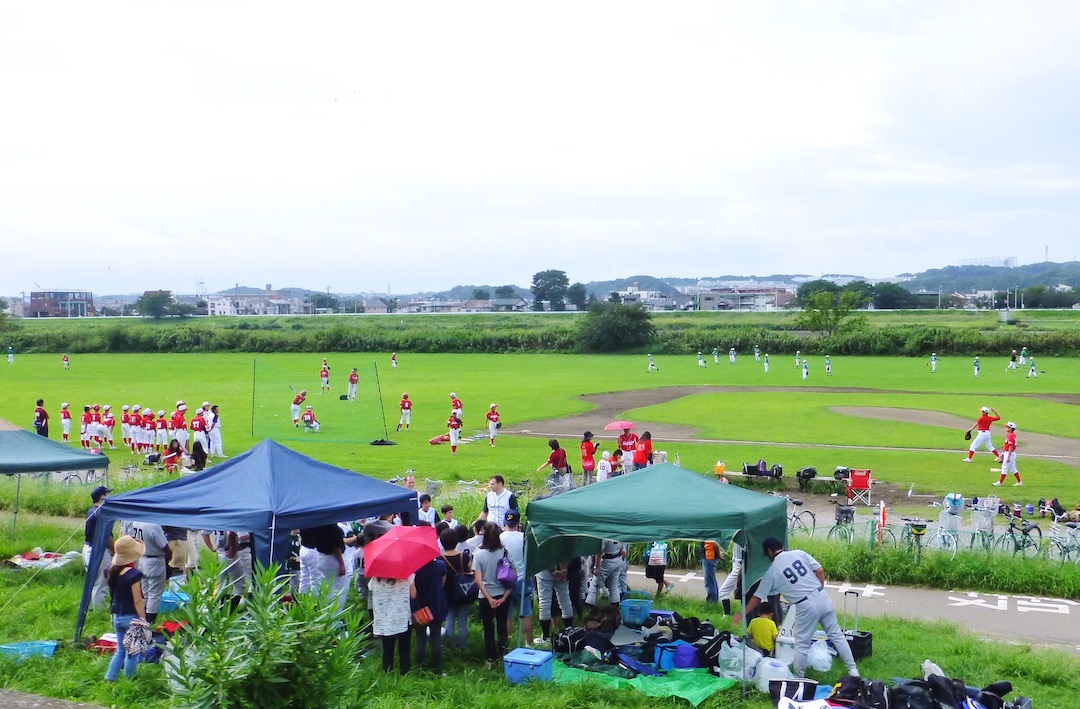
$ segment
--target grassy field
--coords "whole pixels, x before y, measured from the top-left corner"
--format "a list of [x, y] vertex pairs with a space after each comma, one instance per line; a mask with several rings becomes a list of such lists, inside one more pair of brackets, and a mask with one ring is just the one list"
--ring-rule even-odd
[[[626, 412], [628, 417], [697, 428], [699, 439], [726, 439], [732, 443], [658, 441], [656, 448], [679, 454], [684, 466], [707, 474], [719, 458], [736, 467], [741, 461], [762, 458], [785, 465], [788, 486], [797, 467], [813, 465], [826, 474], [836, 465], [871, 468], [879, 478], [926, 493], [990, 490], [986, 463], [960, 465], [958, 452], [965, 447], [958, 430], [849, 417], [832, 411], [835, 406], [883, 406], [946, 412], [972, 420], [981, 404], [993, 405], [1025, 431], [1080, 438], [1080, 427], [1071, 405], [1029, 396], [1080, 394], [1080, 360], [1041, 358], [1039, 380], [1004, 371], [1005, 361], [984, 359], [981, 378], [973, 379], [968, 358], [943, 358], [932, 377], [920, 358], [833, 358], [834, 376], [825, 378], [822, 358], [811, 358], [811, 378], [804, 385], [790, 357], [773, 357], [769, 375], [744, 352], [736, 363], [698, 369], [694, 357], [656, 357], [661, 373], [647, 375], [643, 356], [513, 355], [416, 355], [400, 352], [398, 370], [389, 369], [389, 353], [328, 354], [336, 380], [331, 396], [310, 396], [329, 435], [298, 438], [287, 421], [280, 434], [289, 446], [321, 460], [385, 479], [413, 468], [423, 480], [483, 480], [495, 473], [540, 481], [534, 471], [548, 455], [542, 438], [502, 435], [496, 449], [474, 443], [452, 458], [448, 446], [428, 446], [428, 439], [444, 431], [450, 390], [465, 400], [466, 432], [480, 432], [488, 403], [497, 402], [507, 425], [586, 413], [593, 407], [582, 396], [658, 387], [707, 385], [762, 387], [766, 390], [700, 394]], [[52, 438], [59, 439], [59, 404], [134, 403], [170, 410], [178, 398], [196, 405], [206, 399], [221, 406], [226, 454], [235, 455], [255, 444], [250, 421], [288, 412], [290, 385], [318, 392], [317, 368], [323, 353], [257, 355], [258, 360], [272, 362], [274, 375], [258, 381], [253, 410], [251, 354], [77, 355], [66, 373], [58, 355], [18, 355], [15, 365], [0, 364], [0, 417], [29, 427], [34, 400], [41, 396], [53, 417]], [[1042, 706], [1066, 706], [1080, 689], [1080, 663], [1071, 656], [980, 642], [944, 626], [880, 619], [870, 622], [876, 644], [890, 649], [863, 665], [869, 676], [912, 675], [930, 650], [938, 663], [975, 684], [1010, 677]], [[0, 684], [117, 706], [170, 706], [160, 667], [143, 668], [139, 682], [102, 687], [103, 659], [65, 651], [51, 663], [0, 664]], [[0, 572], [0, 641], [68, 636], [83, 572], [77, 564], [31, 580], [20, 572]], [[477, 632], [468, 656], [450, 661], [448, 678], [435, 683], [428, 677], [386, 678], [369, 666], [373, 706], [503, 706], [508, 695], [498, 673], [480, 670]], [[395, 446], [371, 447], [365, 431], [350, 432], [349, 403], [336, 400], [349, 367], [369, 367], [378, 362], [382, 397]], [[570, 686], [515, 690], [515, 699], [541, 706], [681, 706], [624, 691], [598, 698], [594, 691]], [[1022, 459], [1027, 482], [1024, 499], [1057, 496], [1068, 503], [1080, 502], [1080, 476], [1061, 462]], [[18, 539], [0, 542], [0, 555], [36, 546], [72, 549], [81, 547], [79, 520], [67, 523], [22, 516]], [[24, 482], [23, 510], [80, 517], [88, 504], [87, 488]], [[394, 434], [398, 399], [405, 390], [415, 402], [412, 431]], [[767, 707], [768, 701], [727, 695], [710, 700], [705, 706]], [[0, 480], [0, 508], [11, 507], [15, 483]], [[458, 518], [472, 518], [479, 502], [459, 497]], [[908, 451], [821, 448], [821, 444], [912, 448]], [[710, 610], [692, 601], [677, 601], [679, 609], [704, 617]], [[89, 632], [104, 632], [108, 619], [101, 613], [91, 614]], [[137, 460], [129, 452], [109, 451], [117, 465]], [[120, 483], [121, 490], [155, 481], [149, 477]], [[11, 514], [1, 513], [0, 534], [6, 537]], [[846, 392], [846, 388], [873, 389], [882, 393]], [[562, 442], [571, 451], [577, 439]]]

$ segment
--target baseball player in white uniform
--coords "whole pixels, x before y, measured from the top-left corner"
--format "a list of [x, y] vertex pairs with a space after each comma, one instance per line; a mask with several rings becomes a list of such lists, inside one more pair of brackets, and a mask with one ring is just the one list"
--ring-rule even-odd
[[156, 620], [162, 595], [165, 589], [167, 569], [168, 542], [161, 526], [153, 523], [124, 521], [121, 526], [122, 533], [143, 542], [146, 550], [138, 563], [138, 568], [143, 574], [143, 590], [146, 606], [146, 620], [153, 625]]
[[[849, 674], [853, 676], [859, 675], [849, 644], [839, 625], [831, 598], [824, 587], [825, 579], [823, 568], [812, 556], [801, 550], [784, 550], [781, 541], [773, 536], [763, 541], [763, 550], [772, 563], [754, 595], [748, 600], [745, 611], [749, 615], [760, 602], [767, 599], [771, 595], [782, 594], [790, 600], [796, 613], [796, 652], [793, 671], [796, 676], [804, 676], [807, 663], [807, 653], [813, 641], [813, 635], [820, 624], [835, 648], [837, 655], [845, 665]], [[741, 613], [732, 618], [737, 623], [742, 623]]]
[[716, 595], [723, 605], [724, 612], [727, 616], [731, 614], [731, 598], [734, 596], [742, 570], [743, 558], [743, 548], [738, 544], [733, 543], [731, 559], [732, 563], [731, 571], [720, 586]]
[[595, 556], [592, 571], [596, 579], [595, 583], [590, 583], [585, 602], [590, 605], [598, 604], [601, 589], [607, 589], [607, 595], [610, 603], [617, 604], [621, 599], [621, 589], [619, 581], [623, 567], [624, 547], [622, 543], [614, 540], [603, 540], [600, 553]]

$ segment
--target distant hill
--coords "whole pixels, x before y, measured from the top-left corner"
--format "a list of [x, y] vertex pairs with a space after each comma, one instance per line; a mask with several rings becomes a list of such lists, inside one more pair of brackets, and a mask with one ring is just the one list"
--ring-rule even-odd
[[[449, 300], [462, 300], [471, 299], [475, 290], [480, 289], [485, 290], [494, 297], [495, 289], [501, 286], [483, 285], [459, 285], [449, 290], [438, 293], [434, 293], [433, 295]], [[514, 284], [515, 293], [515, 297], [523, 297], [528, 299], [532, 298], [531, 292], [526, 288], [519, 287]]]
[[1072, 287], [1080, 287], [1080, 262], [1074, 261], [1064, 263], [1044, 262], [1019, 266], [1014, 268], [979, 266], [953, 266], [921, 272], [902, 284], [912, 291], [924, 290], [929, 291], [964, 292], [979, 290], [1003, 290], [1018, 287], [1022, 289], [1037, 286], [1053, 287], [1062, 284]]

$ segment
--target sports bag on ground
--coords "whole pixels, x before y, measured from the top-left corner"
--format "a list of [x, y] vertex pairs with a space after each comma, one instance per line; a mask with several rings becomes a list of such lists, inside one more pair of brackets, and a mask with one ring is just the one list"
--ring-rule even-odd
[[584, 629], [579, 627], [571, 627], [565, 629], [554, 636], [552, 642], [552, 648], [553, 652], [570, 654], [581, 651], [585, 644], [586, 633]]

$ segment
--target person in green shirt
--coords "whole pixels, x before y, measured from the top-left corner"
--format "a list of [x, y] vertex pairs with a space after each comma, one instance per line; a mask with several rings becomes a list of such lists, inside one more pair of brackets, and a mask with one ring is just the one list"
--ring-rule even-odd
[[15, 353], [13, 347], [9, 345], [7, 348], [7, 362], [10, 364], [14, 362]]

